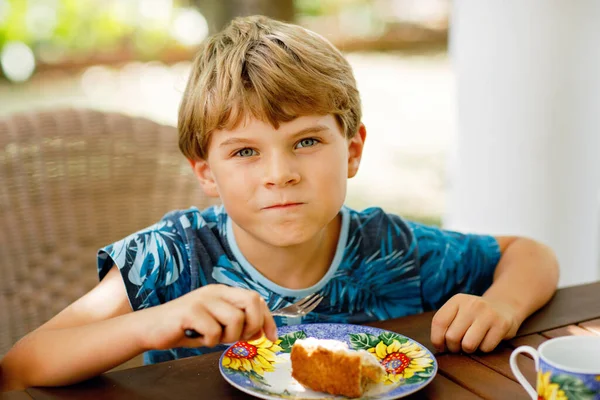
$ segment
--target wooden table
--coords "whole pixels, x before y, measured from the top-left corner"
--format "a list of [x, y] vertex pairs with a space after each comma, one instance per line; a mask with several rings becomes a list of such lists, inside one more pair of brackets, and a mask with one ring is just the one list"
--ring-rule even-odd
[[[560, 289], [550, 303], [525, 322], [514, 339], [501, 345], [493, 353], [472, 355], [437, 353], [436, 357], [439, 364], [439, 373], [428, 386], [407, 399], [528, 399], [526, 392], [517, 382], [509, 367], [509, 355], [515, 347], [525, 344], [535, 347], [549, 338], [567, 335], [600, 335], [600, 282]], [[142, 399], [251, 399], [254, 398], [230, 386], [220, 375], [218, 368], [219, 353], [207, 355], [109, 373], [77, 385], [59, 388], [33, 388], [0, 394], [0, 400], [105, 398], [129, 400]], [[434, 351], [429, 339], [432, 311], [414, 316], [374, 323], [370, 325], [398, 332], [416, 340]], [[533, 384], [535, 380], [534, 361], [525, 355], [520, 355], [519, 365], [524, 374]]]

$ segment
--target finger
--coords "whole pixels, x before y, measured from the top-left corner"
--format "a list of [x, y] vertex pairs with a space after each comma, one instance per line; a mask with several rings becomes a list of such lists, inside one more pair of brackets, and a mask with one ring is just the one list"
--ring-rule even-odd
[[195, 339], [188, 339], [187, 337], [183, 336], [185, 338], [182, 342], [182, 347], [198, 347], [200, 346], [213, 347], [220, 343], [223, 332], [223, 329], [220, 323], [208, 312], [201, 310], [196, 312], [190, 322], [185, 324], [181, 332], [183, 334], [185, 329], [193, 329], [200, 334], [200, 337]]
[[250, 341], [257, 340], [261, 339], [264, 334], [262, 330], [255, 333], [255, 334], [250, 337], [247, 341]]
[[431, 337], [431, 342], [438, 350], [443, 351], [445, 347], [445, 335], [447, 330], [456, 316], [458, 309], [458, 303], [449, 300], [437, 311], [432, 320]]
[[264, 309], [262, 322], [261, 322], [263, 326], [261, 330], [257, 331], [249, 340], [259, 340], [264, 334], [271, 342], [275, 342], [278, 340], [277, 331], [277, 327], [273, 318], [270, 311], [267, 306], [261, 298], [262, 302], [264, 305]]
[[219, 285], [219, 289], [218, 296], [223, 300], [235, 306], [240, 309], [244, 310], [249, 307], [253, 305], [258, 305], [258, 302], [261, 297], [258, 293], [252, 290], [245, 289], [234, 287], [230, 287], [222, 285]]
[[498, 345], [504, 337], [506, 333], [501, 325], [493, 325], [487, 333], [483, 339], [480, 346], [481, 351], [486, 352], [490, 352], [494, 350]]
[[490, 329], [493, 322], [486, 318], [477, 318], [471, 325], [467, 330], [462, 340], [461, 345], [462, 350], [467, 353], [472, 353], [476, 351], [479, 347], [487, 333]]
[[[277, 341], [277, 327], [269, 309], [264, 300], [258, 293], [244, 289], [228, 287], [226, 291], [222, 291], [221, 294], [225, 300], [251, 314], [247, 316], [247, 322], [248, 326], [244, 329], [244, 336], [249, 337], [260, 336], [263, 330], [269, 340], [273, 341]], [[253, 307], [258, 307], [258, 311]]]
[[262, 303], [265, 310], [264, 314], [263, 325], [263, 329], [268, 339], [274, 342], [278, 340], [277, 326], [273, 317], [267, 305], [263, 299]]
[[245, 312], [233, 305], [220, 299], [210, 303], [210, 305], [206, 307], [208, 311], [224, 329], [223, 330], [220, 342], [228, 343], [237, 341], [242, 339], [242, 334], [245, 322]]
[[243, 329], [242, 338], [245, 340], [251, 340], [252, 337], [257, 336], [261, 337], [264, 323], [264, 314], [269, 312], [263, 299], [258, 293], [248, 291], [247, 305], [243, 306], [246, 314], [245, 325]]
[[445, 344], [449, 351], [454, 352], [459, 352], [461, 349], [461, 343], [464, 336], [467, 331], [472, 324], [474, 319], [473, 314], [464, 310], [460, 308], [451, 324], [446, 331], [445, 338]]

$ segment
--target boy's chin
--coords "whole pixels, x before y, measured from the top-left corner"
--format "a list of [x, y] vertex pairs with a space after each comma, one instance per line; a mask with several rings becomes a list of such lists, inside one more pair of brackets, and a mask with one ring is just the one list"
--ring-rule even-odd
[[283, 247], [281, 248], [297, 246], [308, 242], [315, 237], [316, 232], [309, 232], [303, 231], [299, 232], [276, 230], [278, 229], [275, 229], [263, 232], [263, 240], [272, 246], [277, 247]]
[[271, 237], [267, 240], [269, 244], [274, 247], [287, 248], [296, 246], [301, 245], [309, 241], [309, 238], [293, 236], [279, 235], [276, 237]]

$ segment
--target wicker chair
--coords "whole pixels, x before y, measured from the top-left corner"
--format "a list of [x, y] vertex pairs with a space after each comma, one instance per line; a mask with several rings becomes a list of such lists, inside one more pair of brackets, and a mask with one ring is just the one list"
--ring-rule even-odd
[[203, 194], [187, 162], [178, 150], [176, 129], [147, 120], [118, 114], [78, 109], [60, 109], [15, 114], [0, 118], [0, 358], [20, 338], [49, 319], [74, 300], [92, 288], [97, 282], [95, 251], [101, 247], [156, 222], [168, 210], [196, 205], [200, 208], [212, 204]]

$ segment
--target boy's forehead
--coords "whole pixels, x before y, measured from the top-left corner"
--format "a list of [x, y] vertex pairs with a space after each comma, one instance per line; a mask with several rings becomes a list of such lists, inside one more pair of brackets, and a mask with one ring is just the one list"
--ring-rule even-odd
[[306, 115], [300, 116], [290, 121], [280, 122], [278, 126], [274, 126], [268, 121], [247, 114], [236, 126], [230, 129], [221, 129], [213, 131], [213, 136], [223, 136], [227, 137], [233, 135], [247, 135], [260, 134], [266, 131], [273, 132], [278, 132], [284, 134], [293, 134], [306, 129], [314, 128], [318, 130], [340, 130], [334, 116], [330, 114], [325, 115]]

